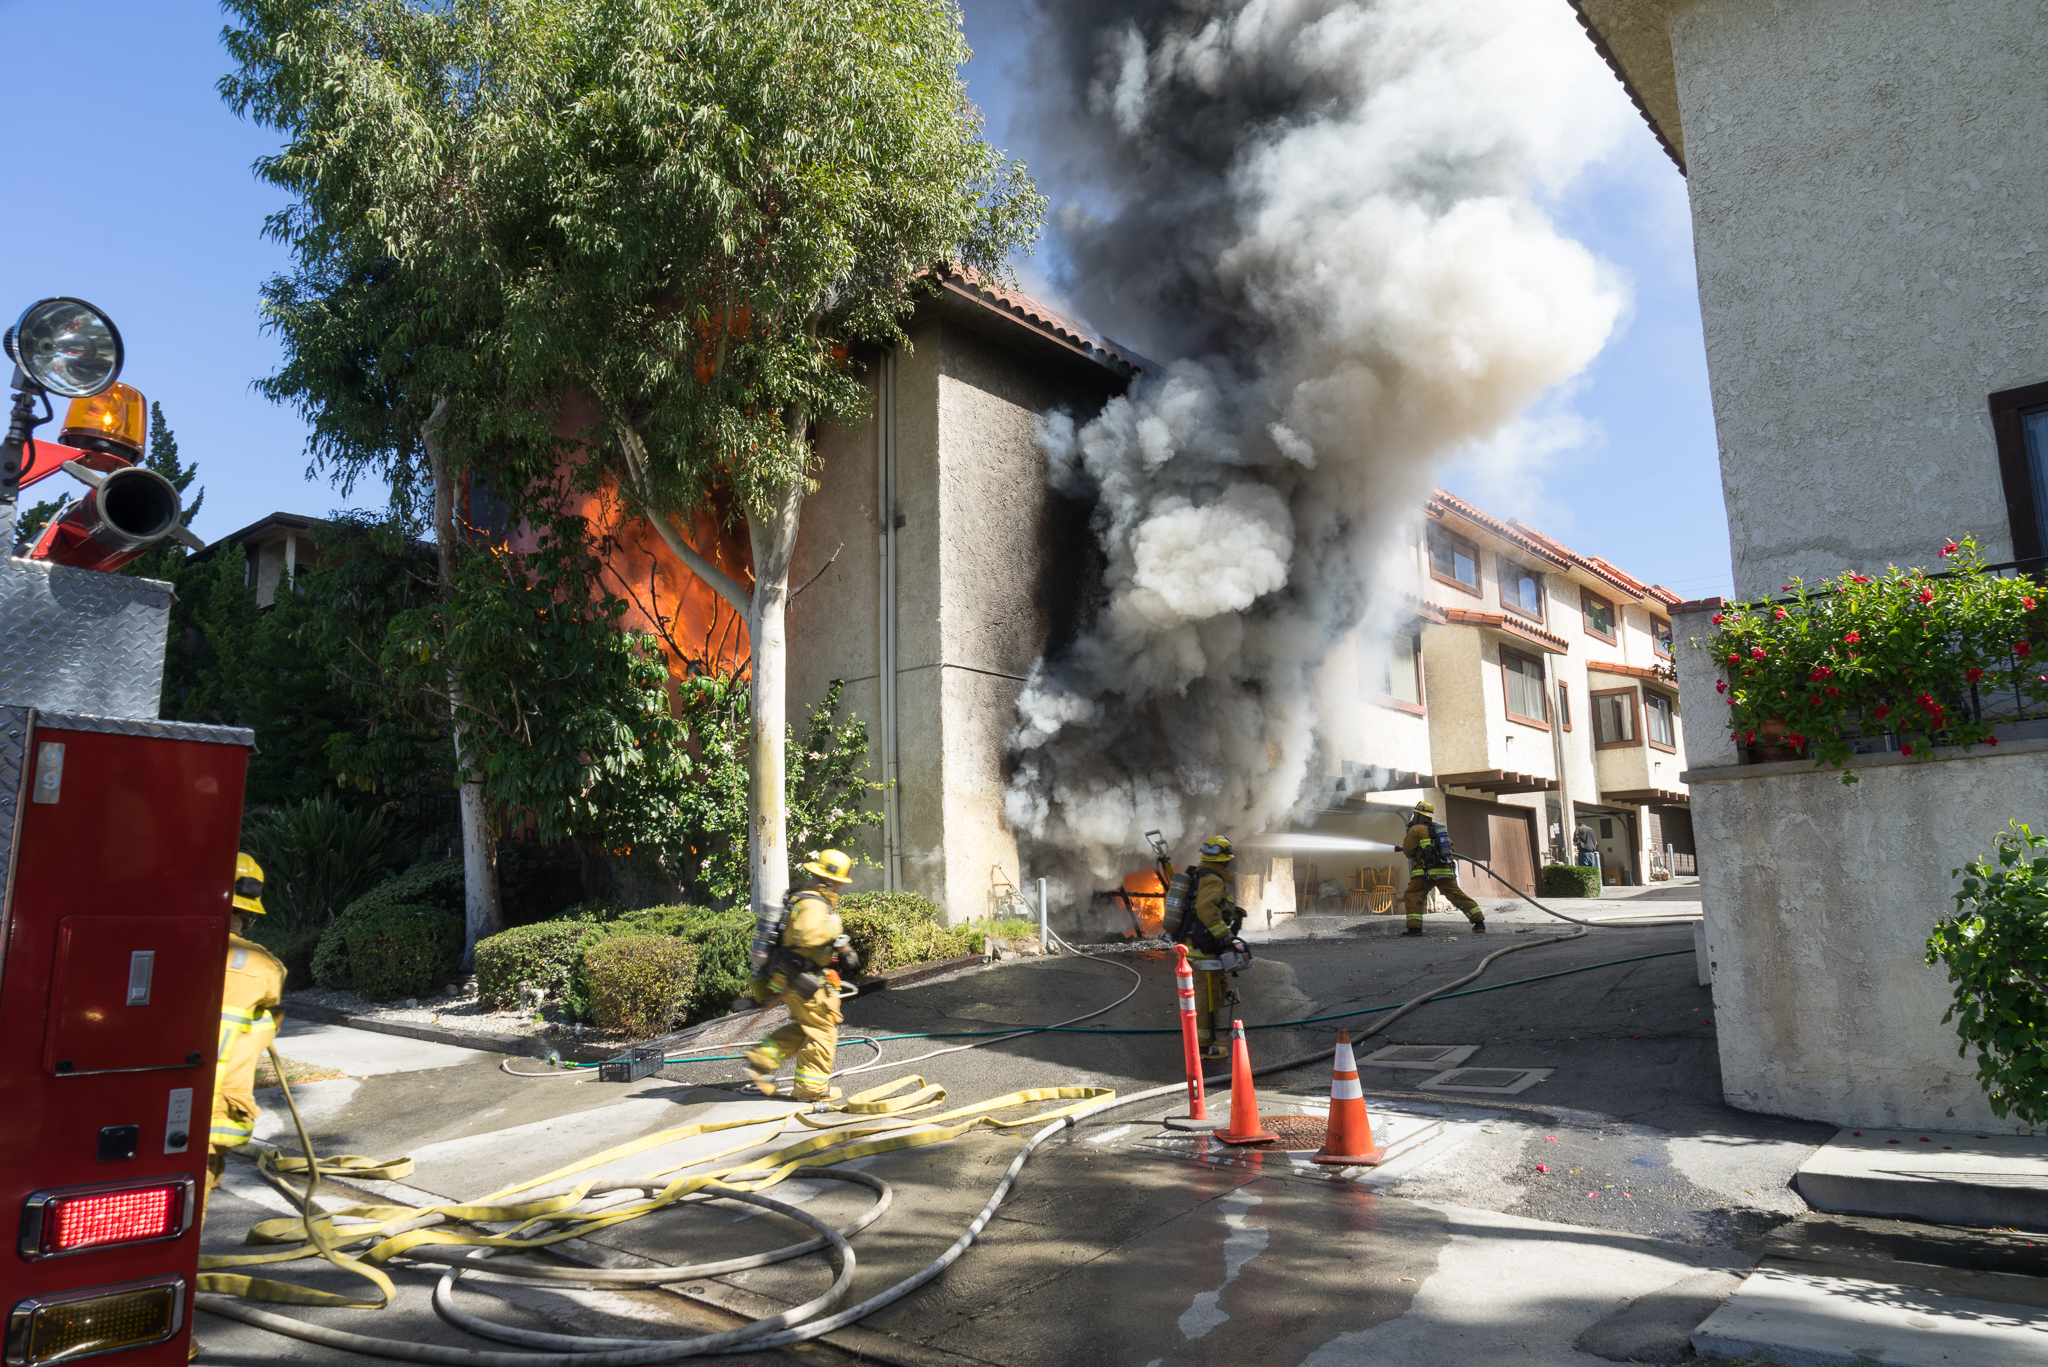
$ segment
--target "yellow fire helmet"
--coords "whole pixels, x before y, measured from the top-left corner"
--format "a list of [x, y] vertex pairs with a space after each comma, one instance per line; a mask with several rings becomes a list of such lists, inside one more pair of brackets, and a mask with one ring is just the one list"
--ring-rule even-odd
[[263, 888], [263, 870], [254, 858], [246, 853], [238, 853], [232, 903], [236, 910], [257, 914], [267, 914], [261, 899]]
[[1432, 804], [1426, 801], [1420, 801], [1415, 804], [1414, 810], [1417, 815], [1432, 816], [1436, 813]]
[[1227, 837], [1216, 836], [1205, 842], [1200, 851], [1203, 862], [1210, 863], [1229, 863], [1234, 856], [1231, 843]]
[[804, 870], [822, 879], [845, 885], [851, 881], [852, 862], [848, 855], [836, 849], [828, 849], [821, 852], [813, 852], [810, 861], [802, 866]]

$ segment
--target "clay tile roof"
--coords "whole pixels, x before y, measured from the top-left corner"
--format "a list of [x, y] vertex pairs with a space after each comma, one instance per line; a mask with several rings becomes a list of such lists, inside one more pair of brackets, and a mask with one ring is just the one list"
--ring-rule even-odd
[[1017, 291], [1011, 290], [989, 281], [968, 267], [958, 265], [934, 271], [933, 277], [944, 292], [1005, 315], [1051, 337], [1128, 378], [1157, 365], [1072, 318]]
[[1634, 599], [1640, 600], [1649, 594], [1648, 586], [1603, 561], [1578, 554], [1555, 539], [1515, 519], [1510, 519], [1511, 524], [1520, 532], [1542, 542], [1563, 558], [1563, 562], [1592, 575], [1612, 587]]
[[1535, 539], [1525, 534], [1532, 529], [1502, 521], [1440, 488], [1434, 489], [1426, 509], [1432, 516], [1441, 517], [1447, 512], [1454, 513], [1535, 554], [1551, 561], [1564, 568], [1569, 562], [1539, 534]]
[[1668, 607], [1675, 607], [1683, 601], [1679, 595], [1660, 584], [1651, 584], [1650, 589], [1651, 594]]

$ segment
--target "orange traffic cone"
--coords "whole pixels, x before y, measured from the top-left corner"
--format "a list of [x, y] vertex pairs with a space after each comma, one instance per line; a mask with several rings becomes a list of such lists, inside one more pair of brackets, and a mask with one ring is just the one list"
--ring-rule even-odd
[[1278, 1136], [1264, 1128], [1259, 1114], [1242, 1021], [1233, 1020], [1230, 1123], [1227, 1129], [1215, 1133], [1213, 1137], [1223, 1143], [1237, 1145], [1277, 1142]]
[[1347, 1029], [1340, 1029], [1335, 1053], [1330, 1107], [1324, 1147], [1311, 1158], [1315, 1163], [1334, 1166], [1368, 1166], [1380, 1164], [1385, 1151], [1375, 1144]]

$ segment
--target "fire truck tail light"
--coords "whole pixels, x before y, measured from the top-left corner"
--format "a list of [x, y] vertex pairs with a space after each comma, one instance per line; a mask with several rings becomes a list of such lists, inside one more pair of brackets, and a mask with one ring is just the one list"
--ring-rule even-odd
[[185, 1296], [184, 1279], [174, 1276], [24, 1300], [13, 1307], [6, 1327], [5, 1356], [6, 1367], [40, 1367], [163, 1342], [175, 1337], [182, 1325]]
[[194, 1218], [196, 1185], [190, 1176], [178, 1175], [142, 1183], [109, 1184], [34, 1193], [24, 1204], [19, 1250], [22, 1257], [32, 1260], [74, 1254], [112, 1246], [174, 1239], [184, 1233]]

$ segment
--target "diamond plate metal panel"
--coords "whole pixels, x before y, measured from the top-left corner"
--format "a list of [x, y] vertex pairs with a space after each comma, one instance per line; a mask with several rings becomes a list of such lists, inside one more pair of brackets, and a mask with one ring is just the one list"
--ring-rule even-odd
[[146, 718], [109, 717], [46, 711], [38, 709], [35, 723], [40, 728], [132, 735], [161, 739], [253, 746], [254, 737], [252, 729]]
[[164, 582], [0, 557], [0, 705], [27, 706], [100, 716], [156, 717], [159, 710], [172, 589]]

